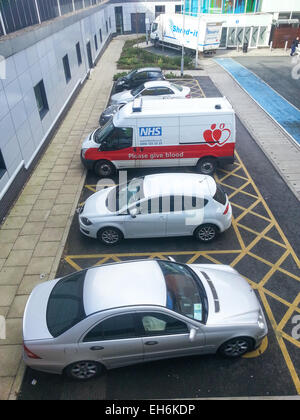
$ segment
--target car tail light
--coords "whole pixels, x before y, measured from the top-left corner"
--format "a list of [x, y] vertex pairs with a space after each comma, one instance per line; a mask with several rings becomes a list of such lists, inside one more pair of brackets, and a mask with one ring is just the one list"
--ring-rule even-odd
[[228, 213], [229, 207], [229, 203], [228, 203], [223, 214], [224, 215], [226, 215]]
[[26, 354], [28, 358], [35, 359], [41, 359], [41, 358], [29, 350], [23, 342], [23, 347]]
[[190, 99], [188, 98], [191, 98], [191, 96], [192, 95], [188, 94], [187, 93], [186, 98]]

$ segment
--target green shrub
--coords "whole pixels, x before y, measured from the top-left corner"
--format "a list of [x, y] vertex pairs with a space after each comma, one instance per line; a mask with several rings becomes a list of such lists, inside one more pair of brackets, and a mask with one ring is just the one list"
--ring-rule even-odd
[[[181, 66], [181, 56], [175, 57], [170, 57], [158, 55], [147, 51], [143, 48], [134, 47], [133, 45], [137, 44], [137, 42], [144, 42], [145, 37], [140, 37], [125, 42], [120, 58], [117, 64], [118, 68], [127, 69], [134, 69], [140, 67], [159, 67], [165, 70], [180, 70]], [[184, 56], [184, 63], [185, 69], [193, 69], [192, 58], [188, 56]]]

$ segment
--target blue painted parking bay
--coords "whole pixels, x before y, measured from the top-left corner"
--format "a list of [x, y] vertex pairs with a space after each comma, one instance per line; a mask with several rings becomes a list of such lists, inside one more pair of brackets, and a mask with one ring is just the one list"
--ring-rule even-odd
[[229, 58], [230, 59], [216, 59], [215, 61], [224, 68], [255, 101], [279, 124], [294, 138], [296, 142], [300, 144], [300, 111], [286, 100], [252, 72], [250, 71], [234, 60]]

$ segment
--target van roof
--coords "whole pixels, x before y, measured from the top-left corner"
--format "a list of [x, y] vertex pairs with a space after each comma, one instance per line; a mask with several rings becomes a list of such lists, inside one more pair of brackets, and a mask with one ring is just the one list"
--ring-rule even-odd
[[231, 105], [226, 98], [222, 98], [197, 98], [185, 99], [187, 98], [179, 99], [149, 99], [145, 101], [136, 100], [125, 105], [116, 116], [116, 123], [118, 119], [129, 118], [133, 118], [150, 116], [155, 116], [159, 117], [166, 116], [179, 115], [186, 116], [204, 114], [216, 114], [225, 113], [234, 114], [234, 111]]

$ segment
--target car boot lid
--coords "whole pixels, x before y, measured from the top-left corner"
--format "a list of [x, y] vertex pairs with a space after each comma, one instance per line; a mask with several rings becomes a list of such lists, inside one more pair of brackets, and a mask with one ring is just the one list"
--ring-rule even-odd
[[49, 297], [55, 285], [60, 279], [55, 280], [47, 281], [36, 286], [33, 290], [27, 302], [24, 313], [23, 322], [23, 336], [24, 342], [31, 341], [47, 339], [52, 339], [53, 337], [48, 330], [46, 317], [47, 313], [47, 308]]

